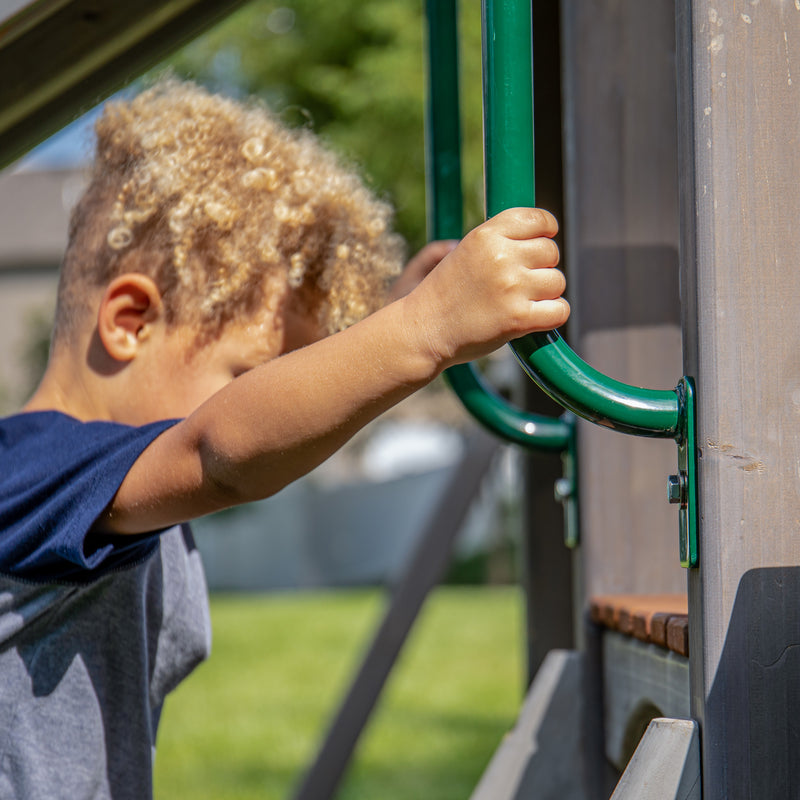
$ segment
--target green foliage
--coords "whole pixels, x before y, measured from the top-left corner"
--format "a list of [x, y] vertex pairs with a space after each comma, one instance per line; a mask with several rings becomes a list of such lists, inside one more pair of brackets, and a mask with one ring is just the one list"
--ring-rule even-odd
[[[167, 701], [160, 728], [155, 778], [155, 798], [205, 800], [285, 800], [306, 770], [382, 613], [382, 597], [378, 591], [325, 592], [212, 597], [214, 640], [212, 657]], [[429, 600], [405, 648], [337, 796], [341, 800], [416, 800], [420, 798], [459, 800], [469, 796], [497, 745], [513, 723], [521, 697], [520, 610], [518, 591], [510, 587], [497, 588], [439, 589]]]
[[[425, 241], [423, 15], [420, 0], [407, 0], [256, 0], [175, 55], [169, 62], [175, 72], [227, 93], [259, 96], [291, 124], [308, 124], [348, 160], [359, 164], [368, 182], [397, 208], [397, 226], [415, 250]], [[465, 2], [461, 17], [464, 126], [466, 221], [474, 226], [481, 212], [480, 25], [478, 6]]]

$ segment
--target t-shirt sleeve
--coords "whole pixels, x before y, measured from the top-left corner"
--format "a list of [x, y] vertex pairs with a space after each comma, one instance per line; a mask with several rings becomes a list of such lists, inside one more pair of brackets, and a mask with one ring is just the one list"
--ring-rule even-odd
[[57, 412], [34, 412], [0, 421], [0, 571], [34, 580], [78, 580], [94, 578], [99, 570], [106, 571], [140, 559], [157, 544], [154, 535], [87, 538], [89, 531], [114, 497], [128, 471], [147, 446], [178, 420], [169, 420], [136, 427], [109, 422], [82, 422]]

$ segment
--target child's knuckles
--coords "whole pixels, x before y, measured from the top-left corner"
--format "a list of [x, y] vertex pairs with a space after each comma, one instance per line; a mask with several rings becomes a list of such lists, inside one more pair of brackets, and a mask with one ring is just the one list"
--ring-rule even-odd
[[549, 212], [543, 209], [538, 208], [524, 209], [527, 215], [526, 222], [535, 229], [538, 235], [550, 238], [558, 233], [558, 223], [554, 216]]
[[560, 252], [558, 247], [553, 240], [545, 237], [537, 237], [530, 242], [528, 253], [529, 261], [529, 267], [532, 269], [538, 269], [557, 266], [560, 259]]
[[498, 269], [494, 276], [495, 282], [501, 292], [508, 294], [519, 290], [521, 284], [525, 276], [525, 270], [519, 268], [519, 266], [506, 260], [503, 264], [502, 269]]
[[469, 232], [462, 242], [462, 246], [469, 249], [470, 258], [474, 259], [478, 259], [483, 262], [492, 259], [498, 250], [498, 238], [496, 233], [487, 223], [476, 228]]
[[521, 262], [505, 249], [489, 249], [485, 257], [482, 261], [484, 274], [487, 284], [505, 288], [516, 280]]

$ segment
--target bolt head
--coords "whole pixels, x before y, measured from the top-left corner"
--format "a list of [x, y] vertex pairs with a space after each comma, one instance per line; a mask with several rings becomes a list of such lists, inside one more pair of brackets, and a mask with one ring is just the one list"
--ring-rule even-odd
[[678, 504], [684, 501], [684, 485], [680, 475], [668, 475], [667, 487], [668, 500], [670, 504]]
[[570, 479], [562, 477], [556, 480], [554, 487], [554, 491], [555, 499], [560, 502], [563, 502], [572, 496], [573, 492], [573, 484]]

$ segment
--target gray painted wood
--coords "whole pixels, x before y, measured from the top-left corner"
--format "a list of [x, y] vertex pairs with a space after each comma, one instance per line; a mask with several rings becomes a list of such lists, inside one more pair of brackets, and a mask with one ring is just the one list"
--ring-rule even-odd
[[[678, 222], [674, 58], [674, 8], [670, 0], [621, 0], [599, 3], [589, 0], [562, 0], [566, 200], [564, 221], [565, 257], [573, 315], [570, 328], [572, 345], [593, 366], [616, 378], [651, 388], [673, 388], [681, 376], [678, 274]], [[579, 580], [585, 595], [620, 592], [675, 592], [685, 590], [685, 575], [678, 564], [678, 513], [665, 502], [666, 476], [676, 470], [675, 444], [619, 435], [586, 423], [579, 430], [583, 577]]]
[[652, 721], [610, 800], [701, 800], [699, 727], [695, 721], [684, 719], [672, 719], [660, 718]]
[[652, 644], [647, 644], [615, 632], [607, 631], [603, 634], [603, 675], [605, 746], [606, 756], [613, 765], [621, 770], [625, 769], [650, 721], [657, 717], [688, 717], [690, 713], [689, 662], [687, 658]]
[[800, 11], [795, 2], [748, 4], [679, 0], [678, 17], [684, 247], [682, 256], [687, 371], [697, 377], [701, 501], [700, 566], [689, 581], [693, 712], [703, 729], [703, 795], [706, 800], [800, 796], [800, 599], [800, 487], [797, 462], [800, 449], [800, 269], [800, 180]]
[[502, 742], [472, 795], [470, 800], [523, 800], [534, 797], [538, 800], [586, 800], [580, 768], [580, 707], [577, 699], [581, 683], [581, 657], [576, 651], [552, 651], [545, 659], [521, 709], [516, 726]]
[[[26, 13], [3, 20], [3, 34], [0, 38], [0, 73], [7, 78], [0, 83], [0, 166], [9, 164], [87, 109], [143, 73], [170, 53], [233, 11], [244, 0], [139, 0], [135, 3], [121, 3], [114, 0], [61, 0], [57, 2], [26, 2]], [[19, 4], [14, 0], [13, 9], [19, 11]]]

